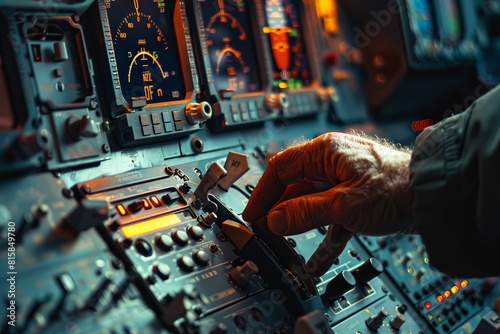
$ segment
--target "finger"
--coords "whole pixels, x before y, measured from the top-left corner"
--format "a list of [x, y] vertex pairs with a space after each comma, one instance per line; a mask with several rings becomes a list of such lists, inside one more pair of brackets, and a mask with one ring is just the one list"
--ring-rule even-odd
[[259, 182], [253, 191], [249, 201], [242, 215], [245, 220], [250, 221], [254, 221], [266, 214], [269, 210], [279, 199], [285, 191], [288, 185], [297, 182], [304, 178], [304, 163], [306, 152], [302, 144], [290, 148], [275, 155], [270, 161]]
[[279, 200], [274, 204], [277, 205], [282, 202], [298, 197], [309, 194], [317, 193], [318, 189], [313, 182], [307, 179], [304, 179], [288, 186]]
[[343, 187], [339, 186], [326, 191], [302, 196], [288, 200], [275, 206], [269, 213], [268, 218], [268, 224], [271, 231], [278, 235], [289, 235], [302, 233], [321, 226], [327, 226], [334, 223], [343, 225], [346, 221], [346, 212], [350, 207], [346, 202], [348, 199], [347, 193]]
[[348, 242], [354, 234], [354, 232], [348, 230], [342, 225], [334, 224], [329, 227], [327, 234], [322, 242], [308, 261], [306, 264], [312, 276], [321, 276], [329, 270], [335, 261], [340, 255]]

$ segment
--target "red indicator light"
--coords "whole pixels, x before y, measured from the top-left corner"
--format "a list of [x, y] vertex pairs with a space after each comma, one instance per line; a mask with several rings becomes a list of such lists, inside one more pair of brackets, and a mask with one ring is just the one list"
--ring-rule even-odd
[[143, 198], [142, 200], [144, 204], [144, 209], [147, 210], [151, 209], [152, 207], [151, 205], [146, 198]]
[[121, 216], [123, 216], [127, 215], [127, 211], [125, 207], [123, 206], [125, 205], [120, 204], [116, 206], [116, 208], [118, 212]]
[[444, 300], [444, 299], [443, 295], [437, 295], [436, 298], [439, 303], [443, 302]]
[[433, 120], [431, 119], [425, 119], [423, 120], [413, 121], [411, 126], [413, 131], [417, 132], [422, 131], [427, 127], [433, 125]]
[[160, 200], [155, 196], [152, 196], [149, 198], [154, 207], [158, 207], [162, 206], [162, 204]]
[[432, 305], [431, 304], [430, 302], [426, 302], [425, 304], [424, 302], [424, 308], [426, 309], [430, 309]]
[[443, 294], [445, 298], [449, 298], [451, 295], [450, 290], [449, 292], [448, 290], [443, 293]]
[[466, 288], [468, 285], [468, 281], [467, 280], [463, 280], [460, 284], [462, 288]]

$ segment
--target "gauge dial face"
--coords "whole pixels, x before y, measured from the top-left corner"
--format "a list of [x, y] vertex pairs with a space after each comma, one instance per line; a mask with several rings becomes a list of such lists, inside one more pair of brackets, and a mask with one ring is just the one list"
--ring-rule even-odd
[[185, 89], [182, 76], [178, 50], [175, 37], [173, 21], [175, 1], [163, 0], [112, 0], [106, 2], [109, 23], [119, 77], [121, 90], [125, 99], [136, 97], [145, 97], [147, 103], [165, 102], [183, 99], [185, 95]]
[[198, 0], [205, 31], [206, 41], [214, 84], [217, 91], [224, 90], [232, 90], [236, 93], [256, 92], [262, 89], [257, 64], [255, 48], [251, 28], [248, 7], [243, 0], [222, 0], [214, 1]]
[[311, 81], [311, 74], [305, 48], [298, 8], [292, 0], [265, 0], [264, 6], [265, 16], [265, 25], [263, 29], [264, 33], [267, 34], [273, 58], [273, 83], [275, 87], [295, 89], [310, 85]]

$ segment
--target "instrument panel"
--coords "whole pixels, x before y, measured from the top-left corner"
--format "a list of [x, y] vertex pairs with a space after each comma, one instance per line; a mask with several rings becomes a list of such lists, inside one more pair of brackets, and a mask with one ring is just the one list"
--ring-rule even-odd
[[[326, 275], [312, 278], [304, 263], [326, 236], [326, 227], [293, 236], [277, 237], [268, 230], [265, 219], [249, 224], [240, 217], [270, 158], [287, 145], [329, 131], [345, 131], [350, 127], [409, 145], [416, 137], [408, 122], [425, 118], [427, 109], [435, 111], [447, 103], [446, 95], [462, 101], [468, 90], [451, 91], [456, 83], [471, 84], [469, 78], [485, 67], [480, 56], [484, 50], [495, 54], [498, 40], [486, 27], [494, 12], [481, 16], [489, 8], [459, 0], [406, 0], [400, 13], [392, 14], [389, 1], [281, 0], [30, 0], [0, 2], [0, 76], [0, 259], [16, 267], [0, 278], [9, 282], [9, 295], [0, 301], [9, 313], [0, 323], [1, 333], [255, 333], [480, 333], [485, 328], [499, 332], [492, 301], [500, 295], [497, 278], [480, 279], [448, 278], [430, 265], [419, 236], [354, 237]], [[402, 101], [399, 117], [380, 123], [369, 99], [391, 93]], [[437, 101], [429, 98], [432, 94], [413, 95], [426, 89], [440, 93]]]
[[184, 99], [186, 94], [183, 79], [174, 27], [174, 3], [170, 1], [164, 2], [134, 0], [136, 1], [111, 1], [106, 4], [107, 16], [109, 23], [111, 38], [113, 42], [113, 52], [119, 79], [119, 86], [124, 99], [127, 100], [145, 97], [147, 103], [153, 103], [166, 102]]
[[204, 33], [206, 46], [208, 50], [212, 75], [216, 92], [224, 91], [232, 91], [237, 94], [261, 91], [263, 86], [261, 75], [258, 65], [260, 61], [257, 55], [252, 25], [250, 19], [250, 11], [248, 3], [224, 0], [216, 3], [208, 1], [198, 1], [199, 13], [203, 21]]

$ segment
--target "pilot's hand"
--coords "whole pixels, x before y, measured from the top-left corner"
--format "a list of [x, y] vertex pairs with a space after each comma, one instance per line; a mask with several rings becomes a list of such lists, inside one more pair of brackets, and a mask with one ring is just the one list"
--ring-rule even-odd
[[330, 225], [326, 237], [306, 264], [313, 275], [320, 276], [329, 269], [354, 233], [377, 235], [408, 232], [412, 230], [410, 215], [410, 198], [408, 190], [410, 152], [385, 145], [360, 136], [340, 133], [328, 133], [308, 142], [288, 148], [273, 157], [254, 191], [243, 213], [243, 218], [250, 222], [268, 214], [268, 225], [272, 232], [279, 235], [288, 235], [301, 233], [317, 227]]

